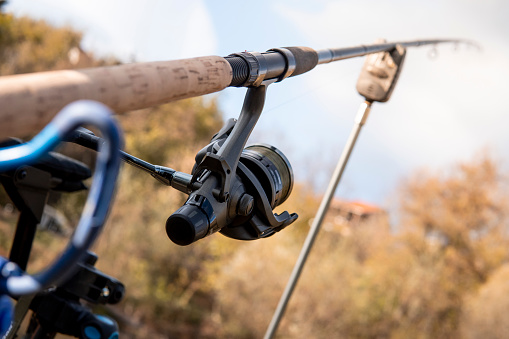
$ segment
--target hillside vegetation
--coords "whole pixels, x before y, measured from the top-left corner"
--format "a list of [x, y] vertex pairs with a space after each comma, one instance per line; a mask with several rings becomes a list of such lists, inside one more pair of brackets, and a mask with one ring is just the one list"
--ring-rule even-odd
[[[386, 219], [362, 224], [345, 234], [322, 231], [278, 331], [279, 338], [504, 338], [509, 327], [509, 319], [504, 312], [509, 304], [508, 287], [508, 203], [507, 176], [502, 174], [500, 165], [490, 157], [482, 155], [473, 161], [458, 164], [443, 173], [419, 172], [404, 181], [394, 194], [399, 209], [397, 224], [389, 225]], [[262, 338], [297, 258], [320, 198], [297, 183], [291, 196], [281, 209], [299, 212], [300, 218], [295, 224], [269, 239], [242, 243], [217, 234], [186, 247], [175, 246], [165, 235], [165, 220], [186, 200], [184, 195], [159, 183], [147, 174], [125, 165], [121, 172], [115, 202], [104, 230], [93, 249], [99, 255], [98, 268], [124, 283], [128, 293], [119, 305], [97, 309], [97, 313], [105, 313], [119, 320], [122, 338]], [[222, 126], [222, 118], [215, 100], [196, 98], [117, 116], [125, 133], [126, 151], [147, 161], [190, 173], [195, 155]], [[114, 60], [98, 60], [89, 54], [83, 54], [81, 63], [73, 62], [72, 51], [80, 48], [81, 34], [70, 28], [56, 28], [44, 22], [2, 14], [0, 18], [0, 71], [1, 75], [64, 68], [111, 64]], [[46, 232], [38, 232], [29, 267], [31, 271], [46, 265], [62, 248], [66, 240]], [[74, 226], [77, 222], [86, 193], [51, 197], [51, 203], [60, 209]], [[14, 230], [16, 215], [5, 208], [0, 215], [0, 254], [7, 255]], [[91, 165], [94, 154], [72, 146], [64, 150]], [[1, 202], [5, 207], [9, 201], [2, 195]]]

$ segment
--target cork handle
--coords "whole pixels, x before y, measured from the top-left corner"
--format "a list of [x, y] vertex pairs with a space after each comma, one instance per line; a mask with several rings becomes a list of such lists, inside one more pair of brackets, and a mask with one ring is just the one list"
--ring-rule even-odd
[[36, 133], [44, 127], [58, 111], [70, 102], [80, 99], [96, 100], [105, 104], [117, 113], [149, 107], [172, 101], [211, 93], [222, 90], [230, 84], [232, 77], [231, 66], [223, 57], [209, 56], [189, 59], [144, 63], [139, 63], [79, 70], [64, 70], [0, 77], [0, 139], [10, 136], [23, 136]]

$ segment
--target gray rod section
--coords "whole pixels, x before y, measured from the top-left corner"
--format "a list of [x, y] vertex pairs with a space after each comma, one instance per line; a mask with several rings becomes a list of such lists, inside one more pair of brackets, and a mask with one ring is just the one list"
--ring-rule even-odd
[[268, 339], [272, 338], [277, 330], [281, 319], [286, 309], [289, 300], [292, 294], [317, 235], [321, 227], [322, 223], [343, 173], [354, 146], [362, 127], [366, 123], [371, 107], [371, 102], [365, 101], [359, 108], [357, 115], [355, 119], [355, 124], [332, 176], [326, 191], [304, 244], [286, 287], [263, 339]]
[[385, 51], [391, 51], [396, 45], [400, 45], [404, 47], [415, 47], [427, 45], [434, 45], [442, 43], [463, 43], [479, 48], [479, 46], [473, 42], [468, 40], [444, 39], [435, 39], [433, 40], [424, 40], [406, 41], [365, 45], [343, 48], [334, 48], [317, 50], [318, 56], [318, 64], [322, 64], [345, 59], [362, 56], [369, 54]]

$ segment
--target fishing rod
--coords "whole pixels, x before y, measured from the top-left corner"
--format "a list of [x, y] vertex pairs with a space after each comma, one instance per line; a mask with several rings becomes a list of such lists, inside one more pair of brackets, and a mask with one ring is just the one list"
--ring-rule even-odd
[[[245, 148], [247, 140], [261, 115], [269, 85], [312, 70], [316, 65], [376, 53], [395, 50], [398, 45], [402, 48], [445, 43], [472, 43], [467, 41], [450, 39], [446, 40], [419, 40], [406, 42], [382, 43], [344, 48], [317, 50], [306, 47], [275, 48], [263, 53], [253, 52], [234, 53], [224, 58], [215, 56], [164, 62], [134, 64], [99, 68], [77, 71], [57, 71], [0, 78], [0, 107], [8, 107], [6, 123], [11, 134], [15, 129], [14, 119], [19, 119], [26, 110], [36, 112], [35, 119], [23, 119], [20, 127], [43, 121], [46, 114], [64, 102], [86, 96], [97, 98], [117, 112], [127, 109], [141, 108], [171, 100], [213, 92], [228, 87], [248, 87], [243, 107], [237, 120], [230, 120], [195, 157], [196, 162], [191, 175], [184, 175], [179, 189], [190, 195], [185, 204], [168, 218], [166, 225], [167, 234], [172, 241], [180, 245], [188, 245], [217, 231], [234, 239], [250, 240], [268, 237], [288, 226], [297, 219], [296, 213], [273, 214], [273, 209], [287, 199], [293, 185], [293, 171], [287, 158], [276, 147], [259, 145], [252, 148]], [[135, 160], [134, 165], [151, 172], [156, 168]], [[172, 180], [174, 171], [163, 174]], [[160, 173], [153, 173], [157, 177], [161, 178]]]
[[[118, 113], [128, 110], [143, 108], [184, 98], [216, 92], [228, 87], [248, 87], [244, 104], [238, 120], [231, 119], [196, 156], [196, 163], [191, 174], [182, 173], [160, 166], [153, 165], [131, 156], [124, 152], [119, 152], [123, 160], [153, 175], [156, 179], [189, 195], [185, 204], [170, 216], [165, 224], [168, 237], [177, 245], [188, 245], [217, 231], [234, 239], [253, 240], [271, 236], [297, 220], [296, 213], [273, 214], [273, 209], [287, 199], [293, 186], [293, 173], [288, 159], [274, 146], [256, 145], [245, 148], [247, 140], [263, 109], [267, 88], [270, 84], [308, 72], [318, 65], [371, 54], [395, 52], [402, 48], [451, 43], [475, 44], [467, 40], [420, 40], [390, 43], [386, 42], [345, 48], [314, 50], [307, 47], [274, 48], [263, 53], [249, 52], [234, 53], [223, 58], [214, 56], [172, 61], [123, 65], [74, 71], [59, 71], [0, 77], [0, 105], [5, 111], [1, 114], [0, 136], [29, 133], [45, 125], [54, 114], [68, 103], [80, 99], [95, 99], [109, 106]], [[299, 274], [292, 276], [290, 292], [285, 295], [267, 334], [269, 338], [274, 334], [326, 211], [361, 128], [366, 121], [372, 101], [388, 101], [398, 75], [394, 73], [379, 79], [376, 86], [366, 86], [366, 103], [362, 106], [348, 145], [333, 178], [333, 187], [329, 189], [318, 212], [312, 233], [307, 241], [296, 269]], [[22, 273], [13, 271], [7, 282], [16, 281]], [[12, 291], [6, 288], [4, 292], [20, 295], [28, 291]], [[5, 287], [14, 286], [19, 289], [23, 285], [6, 283]], [[48, 284], [47, 279], [38, 283], [37, 287]], [[105, 324], [93, 317], [97, 326]]]
[[[318, 65], [376, 53], [394, 50], [398, 45], [402, 47], [417, 47], [427, 45], [435, 45], [443, 43], [464, 43], [468, 45], [477, 46], [475, 43], [467, 40], [451, 39], [436, 39], [434, 40], [421, 40], [394, 42], [389, 43], [387, 42], [343, 48], [336, 48], [315, 50], [307, 47], [295, 47], [277, 48], [271, 49], [264, 53], [250, 52], [237, 53], [230, 55], [225, 58], [232, 67], [233, 76], [232, 81], [229, 86], [240, 87], [257, 86], [265, 80], [277, 79], [277, 81], [281, 81], [287, 77], [299, 75], [309, 71]], [[238, 58], [244, 59], [244, 65]], [[249, 71], [246, 67], [246, 64], [250, 66]]]
[[414, 47], [447, 43], [464, 44], [476, 46], [472, 41], [457, 39], [435, 39], [377, 43], [351, 47], [314, 50], [308, 47], [296, 47], [274, 48], [262, 53], [254, 52], [235, 53], [225, 57], [209, 56], [177, 60], [128, 64], [77, 70], [62, 70], [0, 77], [0, 107], [7, 108], [1, 112], [0, 138], [7, 136], [23, 136], [42, 129], [58, 111], [71, 102], [81, 99], [95, 100], [104, 103], [117, 113], [149, 107], [181, 99], [217, 92], [229, 87], [257, 87], [265, 81], [279, 81], [308, 72], [318, 65], [394, 49], [398, 45], [405, 47]]
[[[152, 174], [156, 179], [189, 195], [185, 204], [169, 217], [166, 223], [166, 231], [170, 239], [178, 245], [188, 245], [217, 231], [234, 239], [252, 240], [271, 236], [297, 220], [296, 213], [273, 214], [273, 209], [287, 199], [293, 186], [293, 173], [288, 159], [275, 147], [267, 145], [256, 145], [245, 148], [247, 140], [263, 109], [267, 88], [270, 84], [311, 71], [316, 65], [382, 52], [392, 52], [400, 48], [447, 43], [458, 43], [475, 44], [464, 40], [417, 40], [406, 42], [384, 43], [344, 48], [316, 50], [306, 47], [275, 48], [263, 53], [251, 52], [235, 53], [223, 58], [214, 56], [172, 61], [130, 64], [73, 71], [59, 71], [0, 77], [0, 106], [5, 110], [0, 115], [3, 122], [0, 126], [0, 136], [28, 133], [45, 125], [55, 112], [70, 102], [80, 99], [94, 99], [102, 102], [118, 113], [128, 110], [138, 109], [176, 100], [216, 92], [228, 87], [248, 87], [243, 107], [238, 120], [231, 118], [203, 149], [195, 156], [196, 163], [191, 174], [177, 173], [173, 170], [150, 164], [124, 153], [120, 155], [124, 160]], [[375, 97], [372, 101], [384, 101]]]
[[357, 90], [365, 99], [361, 104], [357, 113], [351, 133], [336, 166], [307, 236], [288, 282], [282, 295], [263, 339], [270, 339], [274, 337], [292, 294], [295, 288], [330, 205], [332, 199], [343, 174], [354, 147], [362, 128], [366, 124], [373, 102], [387, 102], [390, 98], [401, 73], [406, 54], [406, 48], [398, 45], [394, 49], [369, 55], [366, 59], [356, 86]]

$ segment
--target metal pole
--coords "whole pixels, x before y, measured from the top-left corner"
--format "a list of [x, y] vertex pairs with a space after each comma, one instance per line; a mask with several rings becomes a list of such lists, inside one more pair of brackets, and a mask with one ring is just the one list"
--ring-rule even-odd
[[313, 245], [336, 189], [338, 185], [350, 156], [361, 129], [366, 122], [369, 114], [372, 102], [366, 101], [359, 107], [354, 126], [333, 174], [309, 232], [292, 273], [267, 330], [263, 339], [269, 339], [273, 337], [279, 325], [281, 319], [286, 309], [289, 300], [295, 287]]

